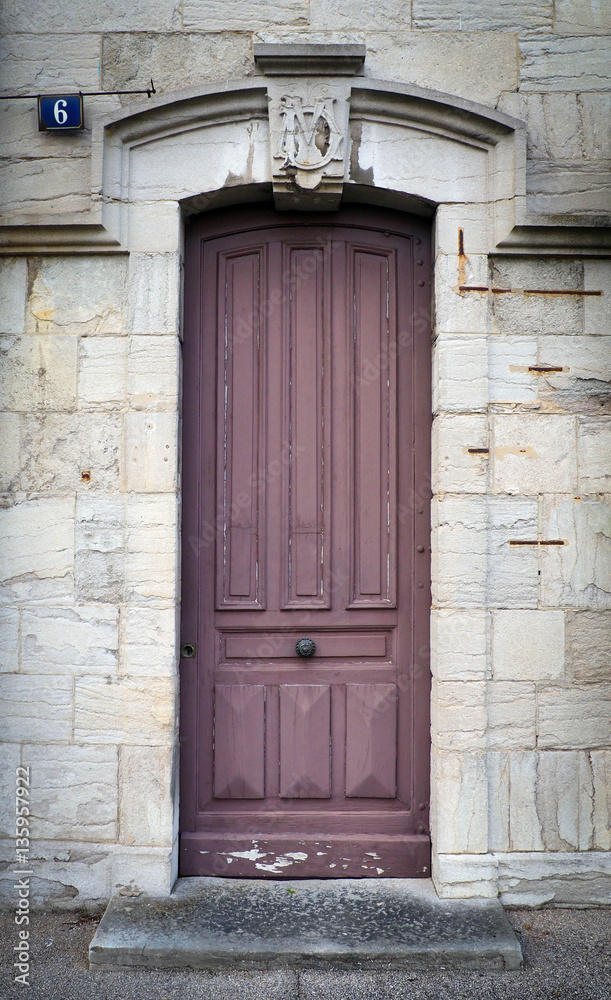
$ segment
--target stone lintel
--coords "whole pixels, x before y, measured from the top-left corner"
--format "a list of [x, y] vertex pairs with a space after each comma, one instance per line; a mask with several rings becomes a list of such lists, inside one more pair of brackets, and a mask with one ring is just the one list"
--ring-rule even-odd
[[270, 76], [348, 76], [356, 74], [362, 67], [365, 59], [366, 47], [360, 44], [304, 44], [300, 45], [284, 44], [254, 43], [254, 61], [264, 74]]

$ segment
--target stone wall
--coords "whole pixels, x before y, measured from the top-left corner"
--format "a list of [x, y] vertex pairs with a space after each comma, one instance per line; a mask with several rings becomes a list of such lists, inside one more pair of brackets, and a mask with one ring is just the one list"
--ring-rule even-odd
[[[42, 226], [23, 255], [6, 254], [0, 262], [1, 480], [4, 532], [0, 600], [0, 688], [5, 704], [2, 725], [2, 861], [12, 861], [13, 771], [20, 761], [32, 767], [32, 828], [37, 899], [61, 906], [106, 899], [113, 892], [168, 891], [176, 871], [176, 629], [179, 610], [180, 210], [168, 191], [172, 176], [185, 176], [180, 142], [164, 160], [142, 152], [127, 233], [117, 247], [56, 250], [61, 226], [85, 224], [100, 201], [90, 135], [102, 118], [142, 98], [86, 97], [87, 130], [75, 137], [38, 134], [35, 101], [0, 101], [1, 230], [7, 252], [15, 225]], [[502, 895], [507, 902], [597, 902], [609, 899], [611, 782], [611, 452], [608, 434], [611, 369], [611, 270], [607, 259], [571, 250], [543, 255], [534, 244], [513, 255], [492, 248], [481, 189], [461, 195], [456, 157], [436, 217], [433, 485], [433, 853], [435, 881], [442, 895]], [[531, 221], [592, 225], [605, 209], [605, 175], [609, 160], [609, 8], [592, 0], [416, 1], [242, 0], [143, 0], [133, 9], [116, 0], [39, 3], [23, 0], [2, 8], [1, 91], [16, 93], [137, 88], [153, 80], [160, 93], [255, 75], [252, 40], [366, 42], [365, 76], [442, 90], [525, 120], [528, 136], [527, 205]], [[404, 172], [396, 186], [409, 192], [415, 164], [426, 186], [431, 160], [381, 155], [386, 125], [363, 128], [358, 164], [383, 186]], [[246, 164], [255, 143], [237, 128], [213, 140]], [[210, 170], [222, 186], [226, 168], [193, 144], [188, 173]], [[460, 284], [506, 289], [503, 293], [459, 291]], [[510, 545], [532, 540], [561, 540], [563, 545]], [[465, 160], [463, 192], [474, 160]]]

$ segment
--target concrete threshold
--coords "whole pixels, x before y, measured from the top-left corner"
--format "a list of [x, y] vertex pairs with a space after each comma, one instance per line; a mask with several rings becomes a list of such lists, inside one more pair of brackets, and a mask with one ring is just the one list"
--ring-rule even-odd
[[165, 897], [116, 897], [110, 902], [89, 949], [90, 968], [103, 970], [124, 966], [157, 968], [189, 968], [227, 971], [288, 968], [395, 970], [399, 969], [518, 969], [522, 960], [521, 948], [498, 899], [439, 899], [430, 880], [367, 879], [272, 881], [202, 877], [179, 879], [172, 895]]

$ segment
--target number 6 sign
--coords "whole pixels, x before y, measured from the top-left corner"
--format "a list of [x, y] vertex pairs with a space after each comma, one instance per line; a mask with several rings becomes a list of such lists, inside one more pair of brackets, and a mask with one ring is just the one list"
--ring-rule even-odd
[[55, 130], [75, 130], [84, 128], [83, 109], [83, 97], [79, 94], [57, 94], [53, 95], [38, 96], [38, 115], [40, 131]]

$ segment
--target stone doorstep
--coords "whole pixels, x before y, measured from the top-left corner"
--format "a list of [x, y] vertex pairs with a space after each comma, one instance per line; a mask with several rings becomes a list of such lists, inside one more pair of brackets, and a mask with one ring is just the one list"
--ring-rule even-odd
[[430, 880], [394, 879], [300, 880], [257, 880], [202, 877], [180, 879], [169, 897], [113, 897], [89, 947], [90, 968], [103, 970], [117, 967], [184, 968], [231, 971], [279, 968], [390, 969], [519, 969], [522, 961], [522, 950], [498, 899], [439, 899]]

